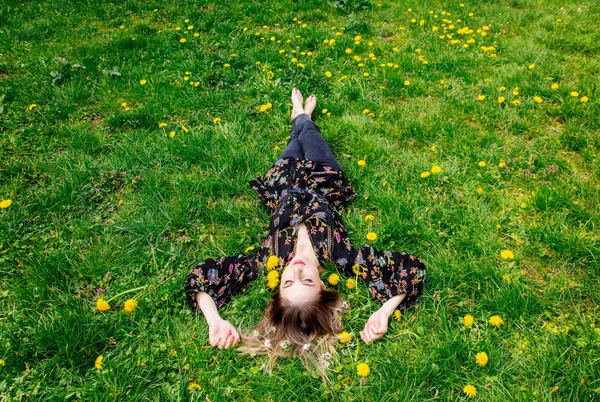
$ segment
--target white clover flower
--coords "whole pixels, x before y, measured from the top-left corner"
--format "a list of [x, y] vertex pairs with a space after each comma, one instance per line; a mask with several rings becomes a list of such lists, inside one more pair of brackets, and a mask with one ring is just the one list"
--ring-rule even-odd
[[307, 351], [310, 350], [310, 349], [312, 345], [311, 343], [306, 343], [308, 344], [304, 344], [303, 347], [303, 351]]
[[269, 348], [271, 348], [271, 343], [270, 339], [267, 338], [264, 342], [264, 347], [268, 349]]

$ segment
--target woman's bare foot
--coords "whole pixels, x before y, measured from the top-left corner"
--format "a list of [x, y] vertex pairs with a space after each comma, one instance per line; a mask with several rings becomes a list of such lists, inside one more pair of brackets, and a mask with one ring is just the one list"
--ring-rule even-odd
[[292, 101], [293, 107], [291, 114], [291, 119], [292, 121], [299, 115], [305, 112], [302, 106], [303, 98], [302, 94], [298, 88], [293, 88], [291, 97]]
[[304, 108], [304, 113], [305, 113], [310, 117], [316, 106], [316, 102], [317, 102], [316, 96], [313, 94], [307, 98]]

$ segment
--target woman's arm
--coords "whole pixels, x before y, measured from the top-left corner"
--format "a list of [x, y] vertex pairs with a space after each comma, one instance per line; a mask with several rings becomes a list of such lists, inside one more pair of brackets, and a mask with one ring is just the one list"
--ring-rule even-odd
[[388, 300], [374, 313], [371, 316], [365, 325], [364, 329], [360, 333], [361, 339], [366, 343], [370, 343], [383, 337], [387, 331], [388, 327], [388, 320], [398, 306], [406, 296], [406, 294], [401, 294], [393, 297]]
[[234, 347], [240, 340], [239, 334], [233, 325], [228, 321], [224, 320], [221, 318], [213, 298], [205, 292], [201, 291], [196, 293], [196, 301], [199, 308], [205, 316], [209, 329], [209, 341], [211, 345], [220, 349]]

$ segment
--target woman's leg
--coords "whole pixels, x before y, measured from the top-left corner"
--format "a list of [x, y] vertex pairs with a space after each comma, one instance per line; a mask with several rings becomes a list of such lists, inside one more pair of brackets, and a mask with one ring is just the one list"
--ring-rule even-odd
[[292, 123], [297, 133], [297, 137], [305, 158], [334, 168], [341, 171], [341, 168], [329, 146], [320, 131], [318, 127], [311, 119], [308, 114], [304, 113], [296, 118]]

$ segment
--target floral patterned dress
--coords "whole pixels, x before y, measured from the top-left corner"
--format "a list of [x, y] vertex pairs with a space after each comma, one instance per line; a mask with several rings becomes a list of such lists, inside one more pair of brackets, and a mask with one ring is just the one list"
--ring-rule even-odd
[[367, 285], [372, 296], [383, 303], [394, 296], [406, 293], [406, 297], [399, 306], [401, 310], [413, 306], [422, 292], [425, 275], [425, 266], [420, 260], [409, 254], [378, 250], [370, 246], [354, 247], [338, 212], [354, 197], [354, 192], [343, 172], [305, 159], [279, 159], [264, 176], [251, 181], [250, 185], [272, 212], [268, 236], [259, 249], [250, 254], [224, 257], [217, 260], [208, 259], [195, 267], [188, 276], [184, 287], [190, 308], [200, 312], [195, 297], [197, 291], [205, 291], [211, 296], [219, 308], [236, 295], [244, 291], [249, 283], [264, 274], [268, 258], [273, 255], [279, 257], [279, 269], [283, 269], [293, 257], [300, 223], [305, 223], [316, 256], [321, 264], [329, 262], [349, 276], [359, 275]]

